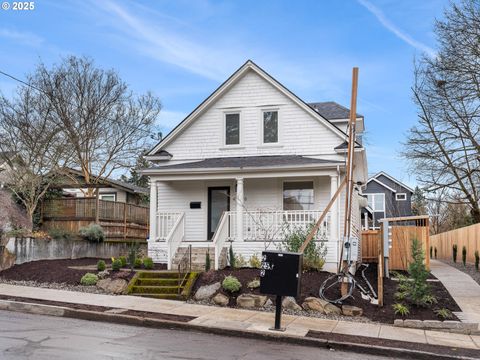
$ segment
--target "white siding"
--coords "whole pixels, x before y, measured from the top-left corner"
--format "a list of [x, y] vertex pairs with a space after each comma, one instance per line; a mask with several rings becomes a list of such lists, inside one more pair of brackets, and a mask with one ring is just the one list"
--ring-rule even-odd
[[[250, 71], [236, 83], [217, 101], [198, 118], [174, 140], [164, 148], [173, 155], [173, 161], [200, 159], [214, 157], [297, 154], [313, 155], [330, 154], [337, 157], [332, 149], [344, 140], [316, 118], [309, 114], [253, 71]], [[280, 136], [280, 146], [262, 146], [261, 131], [261, 111], [265, 108], [279, 108]], [[241, 147], [226, 149], [223, 145], [223, 131], [224, 111], [239, 110], [240, 116], [242, 139]]]

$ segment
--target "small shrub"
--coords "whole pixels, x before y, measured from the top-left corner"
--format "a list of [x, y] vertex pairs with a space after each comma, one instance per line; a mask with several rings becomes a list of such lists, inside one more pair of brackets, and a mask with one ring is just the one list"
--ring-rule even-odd
[[125, 256], [121, 256], [118, 258], [121, 262], [121, 267], [126, 267], [127, 265], [127, 260]]
[[90, 286], [91, 286], [95, 285], [98, 281], [98, 276], [92, 273], [85, 273], [87, 274], [83, 275], [80, 281], [81, 285]]
[[86, 227], [80, 228], [79, 232], [81, 237], [88, 241], [93, 242], [103, 242], [104, 238], [104, 233], [103, 228], [99, 225], [93, 223]]
[[452, 254], [453, 262], [456, 263], [457, 261], [457, 252], [458, 248], [456, 244], [455, 243], [452, 247]]
[[235, 256], [235, 265], [237, 268], [241, 268], [246, 266], [246, 261], [242, 254], [239, 254]]
[[425, 306], [430, 306], [437, 303], [438, 301], [435, 296], [431, 295], [432, 294], [427, 294], [422, 298], [421, 303], [422, 304]]
[[234, 269], [236, 266], [236, 261], [235, 263], [236, 258], [235, 253], [234, 253], [232, 244], [230, 244], [229, 251], [228, 261], [231, 268]]
[[143, 259], [143, 265], [145, 269], [153, 269], [154, 267], [154, 263], [152, 259], [153, 258], [147, 257]]
[[138, 259], [139, 251], [139, 247], [138, 243], [136, 243], [132, 242], [129, 246], [128, 253], [128, 263], [130, 266], [130, 268], [133, 272], [133, 268], [140, 267], [141, 265], [141, 263], [140, 262], [140, 266], [136, 266], [136, 260]]
[[437, 258], [437, 247], [434, 248], [434, 254], [436, 260]]
[[112, 262], [112, 270], [115, 271], [119, 271], [121, 269], [122, 265], [121, 260], [119, 259], [114, 259]]
[[205, 270], [206, 272], [210, 271], [211, 267], [211, 261], [209, 251], [209, 250], [207, 247], [205, 258]]
[[453, 318], [453, 314], [452, 313], [449, 309], [444, 308], [440, 308], [442, 309], [435, 310], [436, 315], [440, 318], [444, 320], [452, 319]]
[[480, 256], [478, 250], [476, 250], [474, 256], [475, 254], [475, 268], [477, 272], [479, 269]]
[[260, 280], [257, 278], [254, 279], [247, 284], [247, 286], [249, 289], [253, 289], [261, 287], [260, 286]]
[[[326, 241], [311, 241], [304, 250], [303, 257], [303, 270], [312, 270], [321, 271], [325, 263], [325, 259], [327, 252]], [[285, 241], [283, 241], [278, 249], [291, 252], [298, 252], [302, 244], [303, 244], [314, 225], [313, 223], [305, 229], [295, 229], [285, 234]]]
[[462, 249], [462, 262], [464, 267], [466, 266], [466, 262], [467, 250], [465, 246], [463, 246]]
[[105, 270], [106, 266], [106, 264], [104, 260], [99, 260], [97, 263], [97, 270], [100, 272]]
[[249, 266], [252, 268], [260, 268], [261, 266], [261, 261], [257, 254], [255, 254], [251, 256], [249, 260]]
[[434, 247], [430, 246], [430, 258], [433, 258], [433, 248]]
[[67, 230], [60, 228], [52, 228], [48, 230], [48, 233], [51, 238], [55, 240], [68, 240], [72, 239], [73, 235], [73, 233]]
[[394, 294], [394, 296], [395, 300], [400, 301], [402, 301], [406, 299], [407, 295], [407, 294], [408, 293], [399, 291]]
[[424, 263], [425, 257], [420, 242], [415, 237], [412, 241], [411, 249], [413, 261], [408, 266], [409, 279], [406, 283], [409, 300], [415, 304], [424, 306], [429, 305], [423, 301], [429, 295], [431, 295], [430, 287], [427, 281], [429, 274]]
[[140, 258], [136, 258], [134, 261], [133, 267], [136, 268], [140, 268], [142, 265], [142, 260]]
[[399, 315], [403, 317], [407, 316], [410, 312], [408, 306], [405, 305], [400, 303], [394, 303], [396, 304], [392, 305], [395, 315]]
[[241, 284], [239, 280], [235, 277], [230, 275], [231, 276], [226, 276], [223, 281], [222, 284], [223, 289], [231, 293], [233, 293], [239, 291], [242, 285]]

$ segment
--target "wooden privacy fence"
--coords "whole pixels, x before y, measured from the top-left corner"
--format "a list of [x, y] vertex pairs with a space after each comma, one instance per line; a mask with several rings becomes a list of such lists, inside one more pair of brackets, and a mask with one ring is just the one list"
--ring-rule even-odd
[[452, 247], [455, 243], [458, 247], [457, 254], [457, 261], [461, 262], [463, 246], [465, 246], [467, 252], [466, 261], [470, 263], [474, 263], [475, 259], [474, 255], [476, 250], [480, 252], [480, 223], [449, 231], [431, 236], [431, 244], [434, 253], [435, 247], [437, 250], [437, 258], [447, 260], [452, 260]]
[[[400, 217], [398, 218], [391, 218], [387, 219], [391, 227], [391, 247], [389, 250], [389, 270], [407, 270], [411, 257], [411, 241], [415, 238], [419, 240], [425, 253], [427, 268], [430, 264], [429, 249], [430, 245], [429, 230], [429, 225], [428, 218], [424, 217]], [[362, 261], [367, 263], [372, 262], [378, 262], [379, 247], [383, 239], [381, 230], [368, 230], [362, 232], [361, 247], [362, 245]]]
[[119, 202], [100, 200], [93, 198], [59, 198], [45, 201], [42, 206], [42, 227], [46, 230], [54, 228], [61, 229], [74, 233], [78, 233], [80, 228], [87, 226], [98, 219], [98, 223], [104, 228], [106, 239], [112, 241], [130, 240], [145, 241], [148, 235], [149, 208], [147, 207]]

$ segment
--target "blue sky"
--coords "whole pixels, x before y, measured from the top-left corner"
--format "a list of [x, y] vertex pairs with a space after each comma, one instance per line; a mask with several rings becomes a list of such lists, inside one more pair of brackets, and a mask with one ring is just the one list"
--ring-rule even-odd
[[[335, 101], [348, 106], [350, 99], [351, 67], [360, 67], [358, 111], [365, 116], [367, 131], [366, 140], [370, 172], [385, 171], [412, 185], [415, 180], [398, 154], [406, 132], [416, 121], [416, 109], [411, 100], [413, 58], [423, 53], [435, 54], [434, 19], [441, 17], [448, 0], [383, 0], [215, 1], [211, 0], [139, 1], [102, 0], [65, 1], [37, 0], [33, 11], [0, 10], [0, 69], [21, 78], [40, 61], [50, 64], [69, 54], [91, 56], [100, 67], [116, 69], [136, 92], [152, 91], [162, 99], [163, 109], [159, 122], [165, 134], [244, 62], [250, 58], [305, 101]], [[8, 78], [0, 77], [0, 89], [8, 95], [17, 85]]]

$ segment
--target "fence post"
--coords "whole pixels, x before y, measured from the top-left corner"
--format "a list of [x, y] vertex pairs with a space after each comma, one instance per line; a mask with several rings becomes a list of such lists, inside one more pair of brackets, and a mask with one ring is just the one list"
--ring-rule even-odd
[[126, 240], [127, 236], [127, 203], [124, 203], [124, 212], [123, 216], [124, 226], [124, 240]]
[[[384, 248], [383, 244], [384, 242], [383, 237], [383, 233], [385, 230], [385, 225], [382, 221], [380, 236], [377, 237], [378, 241], [378, 267], [377, 271], [378, 275], [378, 305], [383, 308], [383, 297], [384, 293], [383, 288], [383, 277], [384, 255]], [[388, 227], [387, 230], [388, 232]]]
[[98, 186], [96, 190], [95, 203], [95, 223], [98, 224], [99, 222], [99, 204], [100, 206], [99, 199], [99, 190]]

